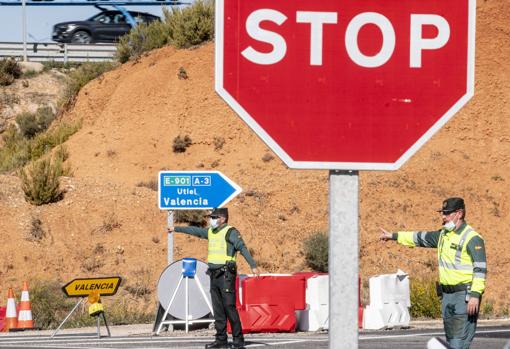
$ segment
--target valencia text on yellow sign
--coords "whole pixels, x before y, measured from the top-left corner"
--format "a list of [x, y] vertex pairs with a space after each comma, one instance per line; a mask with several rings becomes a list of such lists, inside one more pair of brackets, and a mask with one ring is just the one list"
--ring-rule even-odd
[[87, 297], [90, 293], [95, 292], [99, 293], [102, 296], [111, 296], [116, 294], [121, 282], [121, 277], [105, 277], [103, 278], [87, 278], [75, 279], [71, 281], [62, 287], [63, 292], [69, 297]]

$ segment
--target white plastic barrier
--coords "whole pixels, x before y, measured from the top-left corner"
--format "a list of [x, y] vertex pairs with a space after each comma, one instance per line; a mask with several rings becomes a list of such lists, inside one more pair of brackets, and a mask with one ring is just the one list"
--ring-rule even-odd
[[370, 304], [365, 309], [363, 315], [363, 329], [379, 329], [397, 327], [405, 327], [409, 326], [410, 318], [409, 310], [410, 304], [410, 297], [409, 280], [408, 275], [399, 269], [396, 274], [389, 274], [376, 276], [369, 279], [370, 297]]
[[300, 331], [315, 331], [329, 328], [329, 275], [317, 275], [307, 279], [306, 299], [307, 309], [298, 312], [298, 327]]

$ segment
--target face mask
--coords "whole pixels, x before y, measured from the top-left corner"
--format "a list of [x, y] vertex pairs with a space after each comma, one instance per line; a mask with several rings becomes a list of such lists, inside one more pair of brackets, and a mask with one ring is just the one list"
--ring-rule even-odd
[[213, 229], [218, 227], [218, 218], [215, 219], [211, 218], [210, 217], [209, 223], [210, 225]]
[[456, 227], [456, 223], [454, 221], [456, 217], [456, 215], [453, 219], [445, 223], [443, 226], [444, 229], [449, 232], [453, 231]]
[[446, 231], [450, 232], [454, 230], [456, 226], [456, 225], [453, 221], [449, 221], [443, 225], [443, 227]]

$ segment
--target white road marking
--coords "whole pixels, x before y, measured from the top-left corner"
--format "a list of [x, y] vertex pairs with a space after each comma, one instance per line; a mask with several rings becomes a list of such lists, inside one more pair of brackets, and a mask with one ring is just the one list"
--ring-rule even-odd
[[[361, 340], [370, 339], [401, 338], [407, 337], [424, 336], [431, 336], [444, 335], [444, 332], [430, 332], [428, 333], [419, 333], [411, 334], [391, 335], [369, 336], [360, 336], [359, 339]], [[510, 329], [504, 329], [502, 330], [478, 330], [477, 329], [476, 334], [488, 333], [501, 333], [510, 332]]]
[[[185, 337], [127, 337], [121, 338], [111, 337], [107, 337], [99, 339], [91, 336], [71, 337], [66, 338], [64, 337], [54, 338], [46, 337], [26, 338], [21, 336], [14, 338], [0, 338], [0, 347], [9, 345], [11, 346], [23, 343], [25, 347], [58, 348], [83, 349], [96, 349], [108, 345], [108, 349], [116, 349], [111, 345], [118, 345], [123, 346], [127, 345], [172, 344], [182, 343], [183, 345], [190, 344], [197, 344], [194, 346], [186, 346], [189, 348], [195, 348], [199, 345], [209, 342], [214, 338], [210, 337], [195, 338]], [[328, 337], [319, 338], [315, 337], [309, 338], [304, 337], [296, 338], [275, 338], [249, 337], [245, 339], [249, 343], [246, 347], [276, 346], [290, 344], [313, 342], [328, 342]], [[151, 346], [151, 349], [158, 349], [158, 347]]]

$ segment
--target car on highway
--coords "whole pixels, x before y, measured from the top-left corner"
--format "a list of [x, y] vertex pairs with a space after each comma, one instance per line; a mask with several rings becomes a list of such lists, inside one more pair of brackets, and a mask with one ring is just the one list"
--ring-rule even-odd
[[[102, 9], [102, 11], [84, 21], [73, 21], [58, 23], [54, 25], [52, 35], [52, 40], [62, 43], [75, 43], [79, 44], [100, 43], [108, 43], [117, 42], [119, 38], [130, 31], [132, 27], [132, 22], [122, 11], [116, 10], [108, 10]], [[136, 24], [141, 23], [149, 23], [160, 19], [159, 17], [148, 13], [129, 11], [129, 14]]]

